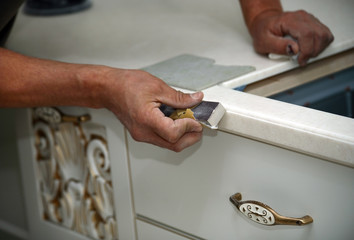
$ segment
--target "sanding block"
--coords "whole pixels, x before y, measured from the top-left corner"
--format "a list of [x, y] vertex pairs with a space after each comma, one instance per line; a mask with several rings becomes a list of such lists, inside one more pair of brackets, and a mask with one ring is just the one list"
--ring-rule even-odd
[[224, 115], [226, 111], [222, 104], [218, 102], [206, 101], [202, 101], [201, 103], [193, 107], [185, 109], [176, 109], [166, 105], [161, 105], [160, 109], [164, 114], [164, 115], [173, 119], [191, 118], [198, 121], [205, 126], [212, 129], [218, 129], [218, 124]]

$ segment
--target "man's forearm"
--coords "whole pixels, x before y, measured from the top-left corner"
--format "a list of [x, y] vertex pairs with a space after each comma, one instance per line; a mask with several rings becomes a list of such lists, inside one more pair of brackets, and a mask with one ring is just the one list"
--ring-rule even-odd
[[276, 11], [277, 12], [281, 12], [283, 11], [282, 6], [280, 0], [240, 0], [240, 2], [244, 18], [246, 24], [248, 29], [250, 30], [253, 22], [255, 18], [261, 14], [261, 13], [272, 12]]
[[51, 106], [70, 105], [94, 107], [101, 107], [96, 95], [102, 92], [103, 85], [100, 82], [99, 71], [105, 68], [95, 67], [87, 67], [89, 65], [64, 63], [55, 61], [45, 60], [24, 56], [2, 48], [0, 48], [0, 107], [20, 107], [43, 106]]
[[173, 120], [162, 113], [159, 108], [162, 103], [175, 108], [185, 108], [194, 106], [202, 101], [203, 96], [201, 92], [190, 94], [185, 94], [170, 87], [160, 79], [144, 71], [113, 68], [104, 66], [65, 63], [28, 57], [0, 48], [0, 107], [70, 106], [81, 106], [95, 108], [105, 108], [111, 111], [129, 131], [133, 139], [154, 144], [178, 152], [200, 140], [202, 136], [202, 125], [193, 119], [181, 119]]

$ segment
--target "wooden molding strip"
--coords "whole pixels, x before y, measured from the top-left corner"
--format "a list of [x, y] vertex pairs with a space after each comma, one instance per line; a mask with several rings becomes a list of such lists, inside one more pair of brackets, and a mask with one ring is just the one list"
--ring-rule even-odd
[[336, 55], [311, 63], [307, 66], [295, 69], [263, 80], [258, 82], [253, 83], [249, 85], [245, 88], [244, 92], [250, 93], [255, 95], [267, 97], [292, 88], [299, 86], [317, 79], [331, 74], [348, 68], [354, 66], [354, 48], [351, 49]]

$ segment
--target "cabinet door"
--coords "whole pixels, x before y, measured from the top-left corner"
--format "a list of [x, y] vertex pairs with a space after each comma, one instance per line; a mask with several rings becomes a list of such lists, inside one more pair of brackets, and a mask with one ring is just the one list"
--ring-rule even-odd
[[18, 142], [24, 186], [25, 197], [30, 239], [38, 240], [57, 239], [131, 239], [135, 239], [134, 220], [129, 181], [124, 129], [114, 115], [104, 110], [94, 110], [81, 108], [67, 107], [65, 108], [41, 108], [22, 110], [18, 117]]
[[[135, 208], [138, 215], [147, 217], [184, 231], [206, 239], [224, 240], [231, 239], [254, 239], [258, 238], [267, 239], [351, 239], [354, 233], [352, 225], [354, 218], [354, 210], [351, 206], [354, 201], [354, 169], [284, 149], [223, 132], [213, 132], [206, 129], [202, 141], [196, 145], [180, 153], [175, 153], [142, 143], [137, 143], [129, 139], [129, 152], [131, 163]], [[267, 204], [280, 214], [292, 217], [301, 217], [308, 214], [314, 219], [314, 223], [304, 226], [265, 226], [252, 222], [239, 212], [229, 201], [229, 197], [237, 192], [242, 193], [245, 199], [256, 200]]]

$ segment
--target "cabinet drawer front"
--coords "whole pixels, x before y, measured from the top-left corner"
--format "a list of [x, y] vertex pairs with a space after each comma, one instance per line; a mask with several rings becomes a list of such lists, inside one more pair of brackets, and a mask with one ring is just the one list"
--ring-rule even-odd
[[188, 238], [183, 237], [177, 234], [170, 232], [158, 227], [154, 226], [143, 221], [137, 221], [137, 225], [138, 239], [141, 240], [154, 240], [158, 239], [179, 240], [188, 240]]
[[[205, 130], [203, 141], [179, 154], [142, 143], [138, 143], [129, 138], [128, 142], [131, 165], [133, 188], [136, 213], [147, 217], [206, 239], [247, 239], [259, 237], [270, 239], [332, 239], [336, 238], [349, 239], [354, 233], [352, 226], [354, 218], [354, 209], [350, 207], [354, 200], [354, 169], [315, 158], [227, 133]], [[309, 215], [314, 218], [314, 223], [304, 226], [263, 226], [252, 222], [240, 213], [229, 201], [229, 197], [237, 192], [242, 192], [246, 198], [266, 203], [285, 216], [298, 217]]]

